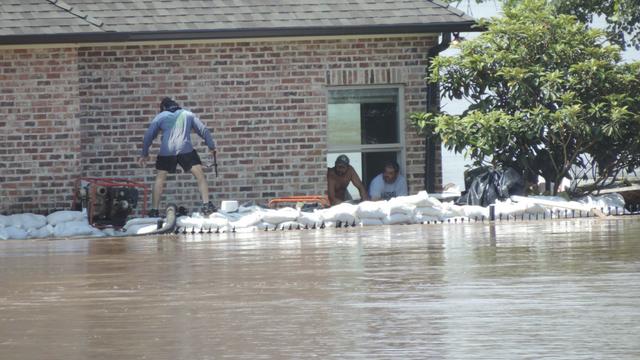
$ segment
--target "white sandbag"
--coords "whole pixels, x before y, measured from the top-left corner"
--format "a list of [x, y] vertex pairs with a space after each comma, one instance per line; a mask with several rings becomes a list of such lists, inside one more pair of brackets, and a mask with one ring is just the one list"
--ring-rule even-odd
[[611, 193], [598, 196], [586, 196], [577, 200], [580, 203], [587, 204], [598, 209], [603, 209], [606, 213], [610, 207], [611, 211], [615, 213], [615, 208], [618, 208], [620, 212], [625, 206], [625, 200], [620, 194], [616, 193]]
[[50, 224], [46, 224], [48, 225], [42, 227], [38, 229], [31, 229], [27, 231], [29, 236], [29, 238], [35, 238], [39, 239], [42, 238], [46, 238], [52, 236], [54, 232], [54, 228], [55, 227]]
[[257, 229], [262, 231], [267, 230], [277, 230], [277, 228], [278, 224], [273, 224], [265, 222], [262, 222], [256, 225]]
[[385, 225], [404, 224], [411, 224], [413, 221], [413, 215], [411, 214], [399, 213], [394, 213], [389, 215], [382, 219], [382, 220]]
[[399, 197], [393, 198], [387, 201], [386, 208], [386, 215], [393, 214], [412, 214], [416, 208], [415, 204], [405, 202], [407, 196]]
[[431, 223], [438, 222], [442, 220], [440, 216], [432, 216], [419, 213], [415, 213], [412, 219], [412, 223], [419, 224]]
[[284, 222], [278, 225], [278, 230], [295, 230], [300, 228], [300, 229], [304, 228], [304, 225], [296, 221], [286, 221], [288, 222]]
[[303, 225], [308, 227], [310, 228], [314, 226], [320, 226], [323, 220], [319, 213], [315, 212], [309, 212], [303, 211], [297, 219], [297, 221]]
[[522, 202], [518, 203], [511, 202], [509, 199], [504, 202], [496, 201], [495, 205], [495, 216], [498, 220], [500, 217], [505, 218], [521, 216], [525, 213], [530, 205]]
[[9, 217], [4, 215], [0, 215], [0, 228], [6, 227], [9, 226]]
[[29, 236], [26, 230], [12, 226], [7, 226], [9, 227], [0, 228], [0, 239], [5, 240], [23, 240], [28, 238]]
[[50, 214], [46, 216], [46, 221], [47, 219], [48, 224], [54, 225], [54, 226], [60, 223], [74, 221], [81, 221], [86, 219], [81, 211], [70, 211], [64, 210], [62, 211], [58, 211]]
[[42, 227], [47, 224], [47, 220], [45, 216], [29, 213], [25, 213], [21, 214], [15, 214], [9, 216], [9, 222], [8, 226], [11, 226], [27, 230], [30, 229], [37, 229]]
[[356, 216], [361, 219], [365, 218], [374, 219], [380, 219], [384, 218], [387, 214], [386, 207], [386, 201], [364, 201], [357, 205]]
[[244, 213], [241, 217], [234, 221], [229, 222], [229, 225], [233, 228], [239, 229], [242, 228], [248, 228], [256, 225], [262, 222], [263, 216], [262, 212], [255, 212], [251, 213]]
[[470, 219], [477, 219], [488, 218], [489, 216], [489, 208], [476, 205], [464, 205], [466, 206], [462, 206], [462, 211], [463, 209], [464, 216]]
[[428, 216], [432, 217], [441, 218], [444, 212], [442, 208], [438, 207], [418, 207], [420, 208], [416, 208], [414, 212], [415, 214], [419, 214], [423, 216]]
[[186, 228], [188, 232], [195, 228], [197, 232], [201, 229], [207, 230], [211, 228], [213, 230], [224, 227], [230, 225], [227, 219], [223, 217], [207, 217], [209, 218], [182, 216], [177, 219], [176, 224], [177, 228]]
[[440, 201], [433, 197], [429, 197], [427, 192], [423, 190], [414, 195], [403, 196], [399, 196], [391, 199], [390, 202], [392, 201], [405, 204], [412, 205], [416, 207], [421, 207], [436, 206], [440, 205]]
[[360, 220], [359, 225], [363, 227], [366, 226], [373, 226], [384, 225], [382, 219], [376, 218], [360, 218]]
[[352, 224], [356, 219], [356, 212], [358, 207], [355, 205], [347, 203], [342, 203], [326, 209], [324, 209], [317, 211], [322, 218], [325, 223], [329, 222], [336, 223], [338, 220], [342, 223], [348, 222], [346, 223]]
[[68, 222], [61, 223], [55, 226], [53, 232], [53, 236], [58, 237], [67, 237], [89, 235], [93, 235], [97, 234], [96, 229], [91, 226], [85, 221], [74, 221]]
[[277, 210], [273, 210], [269, 209], [263, 212], [262, 220], [269, 223], [279, 224], [288, 221], [293, 221], [297, 219], [300, 214], [299, 210], [290, 207], [286, 207]]
[[138, 218], [130, 219], [124, 226], [125, 229], [131, 227], [135, 225], [148, 225], [152, 224], [157, 225], [158, 220], [163, 219], [159, 217], [146, 217], [144, 218]]

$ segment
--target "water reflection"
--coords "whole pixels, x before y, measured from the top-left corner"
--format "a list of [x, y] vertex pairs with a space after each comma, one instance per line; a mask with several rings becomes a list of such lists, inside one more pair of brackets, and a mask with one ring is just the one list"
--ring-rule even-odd
[[637, 279], [640, 272], [640, 222], [635, 218], [605, 220], [586, 219], [487, 224], [454, 224], [266, 232], [247, 234], [193, 234], [117, 239], [0, 242], [0, 359], [103, 359], [146, 358], [152, 359], [275, 358], [428, 358], [438, 359], [503, 358], [635, 359], [640, 357], [640, 283]]

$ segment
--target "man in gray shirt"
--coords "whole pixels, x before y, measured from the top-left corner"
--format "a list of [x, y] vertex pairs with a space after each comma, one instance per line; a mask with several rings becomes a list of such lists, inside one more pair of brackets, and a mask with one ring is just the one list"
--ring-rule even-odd
[[142, 152], [138, 162], [142, 167], [149, 159], [149, 148], [159, 132], [162, 132], [160, 150], [155, 163], [157, 171], [152, 196], [152, 206], [148, 216], [155, 217], [159, 216], [158, 210], [160, 199], [168, 173], [175, 173], [179, 163], [185, 172], [190, 171], [196, 179], [203, 203], [201, 211], [204, 215], [208, 215], [218, 210], [209, 199], [208, 186], [198, 154], [191, 142], [191, 131], [193, 130], [204, 139], [213, 156], [216, 152], [216, 146], [209, 130], [192, 112], [183, 109], [172, 99], [167, 97], [161, 101], [160, 108], [161, 112], [153, 119], [144, 136]]
[[389, 161], [385, 163], [383, 172], [375, 177], [371, 182], [369, 188], [369, 195], [372, 201], [381, 200], [388, 200], [391, 198], [399, 196], [404, 196], [408, 195], [408, 189], [406, 180], [403, 176], [399, 174], [399, 165], [394, 161]]

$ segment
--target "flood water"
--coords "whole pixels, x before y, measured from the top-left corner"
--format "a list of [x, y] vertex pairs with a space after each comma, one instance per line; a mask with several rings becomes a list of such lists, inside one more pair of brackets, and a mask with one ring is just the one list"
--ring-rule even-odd
[[640, 218], [627, 217], [616, 219], [581, 219], [488, 224], [452, 224], [264, 232], [249, 234], [195, 234], [129, 238], [20, 241], [0, 241], [0, 359], [329, 359], [640, 359]]

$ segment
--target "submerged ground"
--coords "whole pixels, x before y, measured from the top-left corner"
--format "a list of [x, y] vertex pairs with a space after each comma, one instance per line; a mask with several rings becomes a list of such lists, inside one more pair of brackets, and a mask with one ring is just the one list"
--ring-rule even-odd
[[248, 234], [191, 234], [103, 239], [0, 241], [0, 359], [174, 359], [263, 358], [450, 359], [489, 358], [636, 359], [640, 357], [640, 222], [637, 216], [623, 217], [514, 222], [389, 226], [313, 230], [256, 232]]

